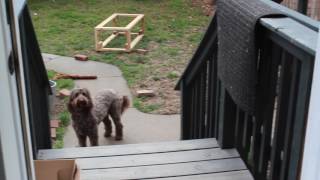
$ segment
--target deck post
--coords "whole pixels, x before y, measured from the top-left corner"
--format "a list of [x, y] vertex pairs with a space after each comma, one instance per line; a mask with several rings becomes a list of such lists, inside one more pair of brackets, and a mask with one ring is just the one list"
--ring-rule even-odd
[[298, 5], [297, 10], [301, 13], [306, 15], [307, 14], [308, 6], [308, 0], [298, 0]]
[[190, 139], [190, 129], [191, 127], [189, 125], [190, 117], [188, 115], [188, 111], [189, 103], [188, 99], [187, 88], [186, 88], [184, 80], [182, 80], [180, 84], [181, 94], [181, 105], [182, 103], [181, 110], [181, 139], [183, 140]]
[[219, 144], [221, 148], [234, 148], [235, 144], [235, 132], [236, 112], [236, 106], [228, 93], [225, 88], [221, 85], [220, 95], [219, 110], [219, 115], [218, 119], [219, 123], [218, 138], [217, 136], [218, 144]]

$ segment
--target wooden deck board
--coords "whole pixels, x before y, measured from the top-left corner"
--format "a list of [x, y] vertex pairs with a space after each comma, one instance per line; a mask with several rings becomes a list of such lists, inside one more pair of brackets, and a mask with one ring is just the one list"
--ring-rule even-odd
[[129, 166], [142, 166], [158, 164], [180, 163], [189, 162], [218, 159], [231, 158], [239, 157], [239, 154], [234, 149], [230, 150], [222, 150], [219, 148], [215, 148], [213, 149], [193, 150], [187, 151], [171, 152], [165, 153], [145, 154], [137, 155], [121, 156], [107, 157], [89, 158], [85, 158], [77, 159], [77, 164], [83, 169], [94, 169], [109, 168]]
[[186, 176], [182, 176], [165, 178], [161, 178], [161, 180], [253, 180], [253, 179], [249, 171], [247, 170], [242, 170], [240, 171], [235, 171], [216, 173], [205, 174]]
[[149, 178], [172, 177], [179, 176], [194, 175], [208, 173], [224, 172], [229, 171], [245, 170], [246, 167], [242, 160], [238, 158], [234, 158], [230, 159], [225, 159], [206, 161], [190, 162], [186, 163], [170, 164], [157, 165], [141, 166], [133, 167], [117, 168], [105, 169], [85, 170], [81, 171], [81, 180], [102, 180], [110, 178], [111, 179], [140, 179]]
[[239, 156], [238, 152], [234, 149], [223, 150], [218, 147], [216, 140], [212, 139], [207, 139], [154, 143], [107, 146], [80, 148], [70, 148], [55, 150], [39, 150], [38, 159], [65, 159], [74, 158], [81, 171], [80, 175], [82, 180], [126, 179], [149, 179], [160, 178], [176, 180], [183, 179], [195, 179], [236, 180], [254, 180]]
[[212, 138], [207, 139], [194, 140], [182, 141], [174, 141], [154, 143], [135, 144], [121, 145], [104, 146], [81, 148], [70, 148], [60, 149], [40, 150], [38, 154], [38, 159], [57, 159], [61, 158], [66, 159], [74, 158], [97, 157], [113, 156], [124, 155], [129, 155], [149, 153], [154, 153], [167, 152], [178, 151], [191, 150], [211, 148], [215, 148], [219, 147], [216, 140]]

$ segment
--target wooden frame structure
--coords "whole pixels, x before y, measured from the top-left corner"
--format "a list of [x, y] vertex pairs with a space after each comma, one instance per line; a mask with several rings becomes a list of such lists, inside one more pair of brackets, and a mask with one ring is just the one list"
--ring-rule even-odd
[[[130, 52], [144, 36], [144, 14], [130, 14], [114, 13], [109, 17], [95, 27], [95, 47], [96, 51], [119, 51]], [[125, 35], [126, 37], [126, 41], [127, 41], [124, 47], [125, 48], [108, 48], [107, 45], [114, 39], [120, 35]], [[133, 17], [135, 18], [124, 27], [118, 27], [117, 24], [117, 18], [120, 17]], [[100, 40], [100, 34], [104, 31], [113, 31], [111, 35], [104, 40]], [[134, 26], [138, 24], [140, 22], [141, 22], [141, 26], [139, 31], [137, 32], [132, 32]], [[106, 26], [107, 24], [111, 22], [112, 21], [113, 26]], [[132, 39], [132, 35], [137, 35], [133, 40]]]

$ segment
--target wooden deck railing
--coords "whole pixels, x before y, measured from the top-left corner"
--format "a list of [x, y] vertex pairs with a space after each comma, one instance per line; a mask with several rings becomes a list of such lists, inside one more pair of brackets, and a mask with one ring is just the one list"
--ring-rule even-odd
[[[191, 139], [215, 137], [222, 148], [236, 148], [252, 173], [255, 179], [277, 179], [282, 180], [299, 178], [301, 157], [303, 149], [306, 121], [313, 68], [317, 35], [317, 29], [312, 28], [318, 25], [303, 21], [306, 17], [301, 18], [297, 16], [293, 17], [275, 19], [269, 18], [259, 20], [262, 31], [259, 47], [260, 55], [258, 65], [259, 69], [258, 86], [258, 107], [256, 115], [252, 116], [242, 110], [236, 105], [222, 85], [217, 73], [217, 35], [215, 18], [211, 23], [199, 47], [176, 87], [182, 91], [182, 139]], [[302, 20], [304, 24], [297, 22]]]

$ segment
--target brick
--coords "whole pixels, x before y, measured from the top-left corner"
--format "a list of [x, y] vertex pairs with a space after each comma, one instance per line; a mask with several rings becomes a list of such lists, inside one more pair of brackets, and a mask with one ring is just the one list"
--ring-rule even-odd
[[77, 60], [82, 61], [88, 61], [88, 56], [80, 54], [76, 54], [75, 56], [74, 54], [74, 58]]
[[56, 137], [56, 128], [51, 128], [51, 138], [55, 139]]
[[50, 127], [53, 128], [58, 128], [59, 127], [60, 121], [58, 120], [50, 120]]
[[152, 90], [138, 90], [137, 93], [138, 98], [139, 97], [144, 97], [142, 96], [148, 97], [152, 97], [156, 95], [154, 91]]
[[62, 97], [66, 97], [70, 96], [71, 92], [70, 90], [66, 89], [61, 89], [59, 92], [59, 96]]

